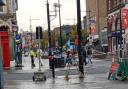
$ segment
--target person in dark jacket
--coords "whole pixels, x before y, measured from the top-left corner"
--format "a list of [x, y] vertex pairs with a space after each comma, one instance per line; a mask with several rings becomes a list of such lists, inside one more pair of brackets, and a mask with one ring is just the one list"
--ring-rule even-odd
[[92, 59], [92, 49], [89, 47], [88, 46], [87, 53], [88, 59], [88, 63], [89, 63], [93, 64]]
[[83, 62], [86, 66], [87, 63], [86, 58], [87, 55], [86, 54], [86, 49], [84, 47], [83, 52]]

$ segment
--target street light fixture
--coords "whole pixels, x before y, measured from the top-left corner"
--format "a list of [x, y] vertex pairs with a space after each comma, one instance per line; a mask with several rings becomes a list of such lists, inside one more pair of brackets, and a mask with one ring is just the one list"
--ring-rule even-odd
[[[61, 5], [57, 3], [52, 4], [55, 6], [53, 7], [55, 7], [54, 11], [50, 11], [49, 8], [49, 1], [47, 0], [47, 5], [46, 3], [47, 7], [47, 18], [48, 26], [48, 30], [49, 44], [49, 56], [53, 55], [52, 54], [51, 49], [51, 33], [50, 22], [56, 18], [57, 14], [57, 9], [56, 8], [59, 7], [59, 9]], [[52, 77], [55, 78], [55, 72], [54, 67], [54, 63], [53, 62], [55, 61], [49, 61], [50, 67], [51, 69], [52, 67]], [[59, 15], [60, 29], [61, 29], [61, 20], [60, 17], [61, 19], [60, 14]], [[55, 14], [53, 15], [50, 14], [50, 12], [55, 12]], [[55, 18], [50, 19], [51, 16]], [[61, 34], [61, 30], [60, 31], [60, 36]], [[59, 11], [60, 13], [60, 8]], [[59, 2], [59, 1], [58, 0], [58, 2]]]
[[62, 32], [61, 23], [61, 19], [60, 6], [61, 8], [60, 0], [58, 0], [58, 3], [54, 3], [54, 6], [57, 7], [58, 7], [59, 11], [59, 24], [60, 28], [59, 26], [60, 34], [60, 46], [61, 58], [62, 56], [62, 44], [63, 46], [62, 41]]
[[[48, 27], [48, 31], [49, 45], [49, 57], [52, 56], [51, 47], [51, 32], [50, 23], [51, 19], [50, 21], [50, 15], [49, 4], [48, 0], [47, 1], [47, 5], [46, 3], [47, 7], [47, 17]], [[50, 61], [52, 60], [49, 60], [49, 64], [51, 69], [52, 69], [52, 77], [55, 78], [55, 74], [54, 65], [54, 60]]]

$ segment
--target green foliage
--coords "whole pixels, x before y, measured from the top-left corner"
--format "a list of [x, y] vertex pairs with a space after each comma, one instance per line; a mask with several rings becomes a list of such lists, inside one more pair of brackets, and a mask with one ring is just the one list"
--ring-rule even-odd
[[[76, 36], [74, 35], [77, 33], [77, 29], [76, 25], [72, 25], [70, 31], [70, 35], [68, 36], [67, 37], [65, 33], [62, 33], [62, 45], [64, 46], [66, 43], [68, 37], [70, 37], [71, 41], [74, 41]], [[51, 31], [51, 38], [52, 44], [51, 42], [52, 47], [56, 47], [55, 46], [57, 40], [60, 46], [61, 41], [60, 43], [60, 34], [58, 26], [56, 29], [55, 27], [55, 29]], [[41, 42], [42, 47], [44, 47], [48, 46], [48, 30], [45, 30], [43, 36], [44, 34], [43, 40]], [[85, 29], [81, 30], [81, 31], [83, 39], [83, 43], [86, 44], [87, 42], [87, 40], [88, 34], [86, 29]]]
[[87, 38], [89, 35], [87, 32], [87, 30], [83, 29], [85, 30], [82, 30], [83, 42], [84, 45], [87, 44], [88, 41]]

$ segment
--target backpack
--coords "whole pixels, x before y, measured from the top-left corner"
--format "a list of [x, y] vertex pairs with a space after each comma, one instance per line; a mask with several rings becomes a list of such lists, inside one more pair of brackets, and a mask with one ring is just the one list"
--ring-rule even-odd
[[87, 54], [90, 55], [92, 54], [92, 50], [88, 49], [90, 50], [87, 50]]

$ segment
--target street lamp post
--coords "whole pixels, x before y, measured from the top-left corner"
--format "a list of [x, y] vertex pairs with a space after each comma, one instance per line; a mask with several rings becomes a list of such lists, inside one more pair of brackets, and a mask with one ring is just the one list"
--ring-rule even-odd
[[79, 67], [80, 77], [83, 78], [84, 74], [83, 62], [82, 53], [83, 52], [82, 47], [82, 39], [81, 26], [81, 11], [80, 4], [80, 0], [77, 0], [77, 26], [78, 40], [78, 51], [79, 63]]
[[[47, 17], [48, 27], [48, 31], [49, 43], [49, 57], [52, 56], [51, 49], [51, 32], [50, 29], [51, 31], [50, 24], [50, 13], [48, 12], [50, 12], [49, 8], [49, 4], [48, 0], [47, 1]], [[52, 77], [55, 78], [55, 74], [54, 65], [54, 60], [52, 58], [52, 61], [49, 60], [50, 67], [52, 68]]]
[[[59, 7], [59, 16], [60, 30], [60, 38], [62, 38], [61, 35], [61, 22], [60, 9], [60, 4], [54, 3], [55, 10], [54, 11], [50, 11], [49, 8], [49, 4], [48, 0], [47, 1], [47, 5], [46, 3], [47, 7], [47, 16], [48, 26], [48, 30], [49, 44], [49, 57], [53, 56], [52, 55], [51, 48], [51, 33], [50, 22], [56, 18], [57, 14], [56, 6], [57, 7]], [[54, 64], [54, 60], [50, 61], [49, 59], [49, 63], [51, 70], [52, 68], [52, 77], [55, 78], [55, 73]], [[55, 12], [55, 14], [54, 15], [50, 15], [50, 12]], [[52, 19], [50, 19], [51, 16], [55, 17]], [[61, 41], [61, 46], [62, 44], [62, 39]], [[62, 51], [62, 46], [61, 48], [61, 53]], [[60, 3], [59, 0], [58, 3]]]
[[3, 59], [2, 52], [1, 39], [1, 35], [0, 38], [0, 89], [4, 89], [4, 81], [3, 68]]
[[31, 42], [31, 47], [32, 45], [32, 21], [35, 20], [40, 20], [38, 19], [31, 19], [31, 16], [30, 18], [30, 31], [31, 35], [30, 33], [31, 37], [31, 40], [30, 38]]
[[32, 21], [30, 16], [30, 31], [31, 35], [30, 33], [31, 39], [31, 47], [32, 45], [32, 28], [31, 21]]
[[58, 6], [59, 10], [59, 20], [60, 32], [60, 45], [61, 49], [60, 47], [61, 56], [62, 58], [62, 35], [61, 22], [61, 17], [60, 8], [61, 4], [60, 6], [60, 0], [58, 0], [59, 8]]
[[121, 13], [122, 8], [121, 5], [122, 4], [121, 1], [123, 0], [120, 0], [120, 12], [119, 10], [120, 16], [120, 35], [121, 33], [120, 42], [120, 58], [122, 58], [122, 37], [123, 39], [122, 34], [122, 26]]

